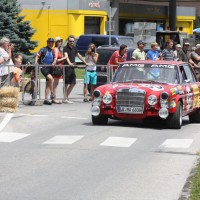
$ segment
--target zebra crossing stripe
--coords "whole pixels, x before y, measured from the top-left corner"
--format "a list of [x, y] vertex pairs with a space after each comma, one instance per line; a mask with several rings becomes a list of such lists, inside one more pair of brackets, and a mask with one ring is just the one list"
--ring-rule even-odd
[[160, 145], [160, 148], [189, 148], [193, 142], [193, 139], [168, 139]]
[[0, 142], [5, 142], [10, 143], [23, 138], [29, 136], [30, 134], [21, 133], [7, 132], [1, 132], [0, 135]]
[[72, 136], [74, 135], [69, 136], [71, 135], [66, 136], [58, 135], [59, 136], [55, 136], [48, 140], [43, 143], [44, 144], [72, 144], [76, 142], [84, 137], [83, 135], [78, 135]]
[[134, 138], [120, 137], [109, 137], [109, 138], [104, 141], [104, 142], [99, 145], [104, 146], [120, 147], [130, 147], [137, 139], [138, 138]]

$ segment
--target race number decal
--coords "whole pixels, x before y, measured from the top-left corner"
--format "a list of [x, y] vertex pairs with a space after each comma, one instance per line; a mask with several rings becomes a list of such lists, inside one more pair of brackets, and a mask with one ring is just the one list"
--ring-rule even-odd
[[199, 89], [197, 85], [193, 85], [191, 86], [193, 90], [193, 107], [196, 108], [194, 107], [199, 107]]
[[154, 91], [160, 91], [165, 89], [160, 85], [157, 85], [145, 84], [139, 84], [140, 86], [149, 88], [150, 89]]
[[191, 109], [192, 107], [192, 94], [191, 90], [189, 86], [186, 86], [186, 107], [187, 111]]

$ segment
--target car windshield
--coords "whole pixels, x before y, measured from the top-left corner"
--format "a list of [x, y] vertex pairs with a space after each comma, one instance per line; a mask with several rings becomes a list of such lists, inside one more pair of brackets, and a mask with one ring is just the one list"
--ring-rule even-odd
[[136, 82], [140, 81], [143, 82], [147, 81], [159, 83], [163, 83], [176, 84], [180, 82], [179, 79], [177, 66], [176, 65], [164, 64], [154, 64], [128, 63], [124, 63], [126, 64], [121, 64], [121, 65], [116, 72], [114, 76], [112, 81], [115, 82]]

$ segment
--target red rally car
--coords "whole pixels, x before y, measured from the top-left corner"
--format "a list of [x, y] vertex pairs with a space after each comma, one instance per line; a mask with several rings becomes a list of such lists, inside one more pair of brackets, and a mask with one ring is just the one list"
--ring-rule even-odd
[[104, 125], [108, 123], [108, 119], [141, 119], [154, 118], [158, 117], [166, 121], [166, 123], [169, 128], [180, 129], [182, 125], [182, 116], [189, 116], [190, 123], [200, 123], [200, 83], [198, 81], [194, 71], [188, 62], [166, 61], [155, 61], [147, 60], [145, 61], [130, 61], [122, 63], [114, 75], [111, 83], [100, 86], [95, 89], [93, 95], [92, 108], [91, 106], [92, 121], [94, 125]]

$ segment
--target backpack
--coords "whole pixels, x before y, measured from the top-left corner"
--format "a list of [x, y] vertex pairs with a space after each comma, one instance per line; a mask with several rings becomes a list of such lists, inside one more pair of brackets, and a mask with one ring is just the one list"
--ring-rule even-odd
[[[40, 56], [38, 60], [39, 65], [40, 64], [44, 64], [43, 61], [46, 56], [47, 52], [47, 47], [43, 47], [44, 50], [42, 51]], [[53, 48], [52, 50], [52, 55], [54, 56], [55, 55], [54, 50]]]

